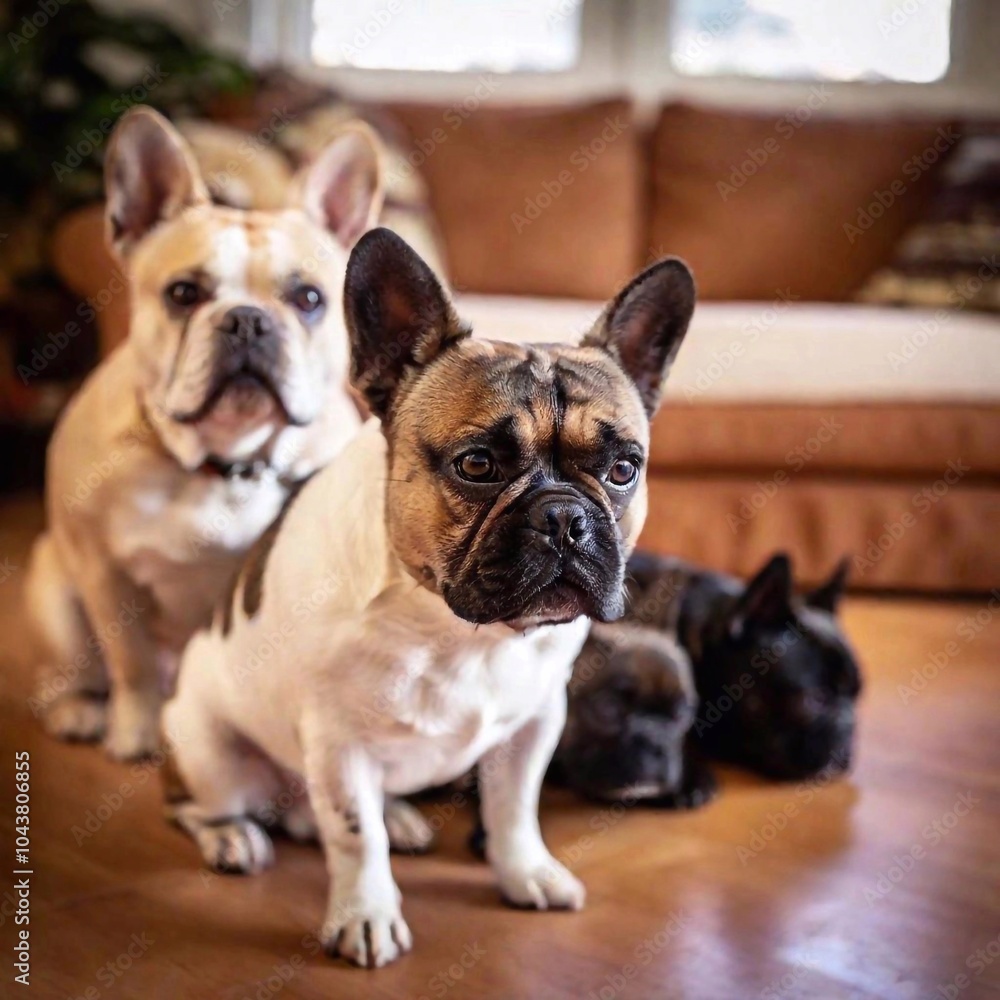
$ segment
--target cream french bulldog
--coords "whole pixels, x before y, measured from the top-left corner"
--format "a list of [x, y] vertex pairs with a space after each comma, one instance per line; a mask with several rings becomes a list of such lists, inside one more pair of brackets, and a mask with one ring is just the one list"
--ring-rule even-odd
[[566, 682], [593, 619], [609, 621], [623, 614], [625, 563], [645, 518], [649, 420], [694, 308], [694, 285], [686, 266], [672, 258], [651, 266], [622, 291], [578, 347], [516, 345], [471, 339], [429, 267], [395, 233], [378, 228], [364, 235], [351, 254], [345, 284], [345, 312], [351, 340], [353, 383], [375, 415], [354, 440], [291, 501], [274, 534], [252, 551], [231, 598], [185, 650], [175, 696], [165, 709], [168, 813], [195, 838], [208, 865], [222, 871], [257, 872], [273, 861], [272, 844], [260, 820], [291, 786], [308, 790], [281, 818], [292, 835], [319, 834], [332, 883], [321, 938], [328, 951], [365, 966], [384, 966], [412, 947], [390, 863], [385, 813], [390, 797], [452, 780], [478, 761], [489, 853], [503, 896], [514, 905], [541, 908], [581, 908], [585, 888], [545, 847], [537, 820], [538, 789], [566, 717]]
[[49, 449], [47, 489], [48, 532], [36, 544], [29, 587], [29, 605], [46, 650], [39, 706], [49, 730], [63, 739], [103, 739], [111, 757], [126, 759], [144, 755], [159, 746], [159, 710], [179, 653], [189, 636], [207, 620], [249, 547], [271, 523], [294, 487], [325, 463], [356, 433], [361, 421], [347, 385], [348, 346], [341, 305], [348, 251], [377, 218], [381, 202], [380, 155], [374, 136], [364, 125], [347, 126], [297, 180], [294, 204], [275, 211], [242, 211], [213, 204], [186, 142], [164, 118], [144, 106], [124, 115], [112, 138], [106, 161], [107, 237], [129, 277], [132, 297], [129, 339], [95, 370], [62, 416]]

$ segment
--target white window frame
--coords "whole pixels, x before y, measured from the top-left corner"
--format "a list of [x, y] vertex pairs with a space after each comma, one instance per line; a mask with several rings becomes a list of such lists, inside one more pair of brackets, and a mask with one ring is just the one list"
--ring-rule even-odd
[[[1000, 0], [952, 0], [952, 61], [943, 80], [927, 83], [880, 83], [765, 80], [740, 76], [690, 76], [674, 71], [665, 49], [672, 0], [581, 0], [581, 50], [579, 64], [567, 71], [497, 73], [496, 100], [503, 103], [544, 103], [628, 95], [649, 111], [665, 102], [681, 100], [755, 110], [786, 109], [809, 99], [817, 86], [825, 87], [832, 96], [817, 109], [819, 116], [878, 115], [898, 112], [997, 116], [1000, 112]], [[459, 100], [474, 92], [484, 74], [321, 67], [312, 62], [310, 51], [311, 13], [309, 0], [253, 0], [236, 6], [213, 27], [217, 41], [260, 65], [283, 63], [309, 77], [332, 84], [346, 94], [365, 100], [437, 102]]]

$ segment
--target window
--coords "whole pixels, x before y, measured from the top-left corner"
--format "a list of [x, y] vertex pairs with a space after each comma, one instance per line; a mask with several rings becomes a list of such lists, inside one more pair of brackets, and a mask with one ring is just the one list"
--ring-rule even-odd
[[425, 0], [419, 4], [401, 0], [315, 0], [312, 4], [313, 33], [311, 43], [312, 60], [320, 66], [420, 71], [459, 72], [520, 72], [549, 73], [570, 70], [578, 64], [580, 53], [580, 0], [522, 0], [518, 2], [483, 3], [466, 0]]
[[237, 14], [220, 22], [227, 43], [249, 52], [257, 64], [285, 62], [325, 79], [355, 98], [373, 100], [458, 101], [473, 93], [484, 73], [497, 76], [496, 104], [585, 100], [628, 93], [647, 109], [669, 100], [705, 101], [764, 110], [800, 103], [819, 82], [837, 93], [831, 108], [842, 114], [908, 109], [945, 114], [996, 114], [1000, 89], [1000, 0], [500, 0], [249, 0], [243, 29]]
[[867, 81], [930, 82], [941, 79], [949, 68], [951, 0], [701, 0], [675, 0], [669, 24], [671, 64], [678, 73], [696, 76], [740, 75], [758, 78], [839, 81]]

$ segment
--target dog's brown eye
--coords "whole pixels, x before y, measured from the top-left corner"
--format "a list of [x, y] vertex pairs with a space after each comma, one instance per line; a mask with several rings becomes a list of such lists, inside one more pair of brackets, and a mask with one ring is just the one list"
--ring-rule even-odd
[[638, 467], [632, 459], [620, 458], [611, 467], [608, 474], [608, 481], [616, 486], [623, 487], [630, 485], [638, 475]]
[[305, 314], [315, 313], [325, 305], [325, 297], [317, 286], [303, 284], [296, 287], [289, 293], [288, 300], [293, 307]]
[[194, 282], [186, 280], [179, 280], [166, 287], [165, 294], [167, 301], [173, 305], [182, 308], [189, 308], [197, 304], [205, 298], [204, 293], [201, 287]]
[[489, 452], [480, 449], [465, 453], [456, 460], [456, 468], [460, 476], [468, 481], [480, 483], [497, 481], [497, 469], [496, 464]]

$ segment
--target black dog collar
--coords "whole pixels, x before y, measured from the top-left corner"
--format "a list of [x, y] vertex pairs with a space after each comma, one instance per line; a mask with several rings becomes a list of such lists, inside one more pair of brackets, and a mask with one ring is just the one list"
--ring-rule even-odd
[[[200, 466], [188, 471], [192, 473], [218, 477], [228, 481], [241, 480], [249, 482], [259, 482], [268, 471], [273, 469], [268, 460], [260, 456], [247, 460], [229, 461], [213, 455], [208, 455]], [[162, 452], [183, 468], [178, 458], [166, 446], [158, 434], [141, 398], [137, 393], [137, 402], [140, 418], [148, 432], [153, 435]], [[300, 481], [278, 474], [275, 469], [274, 474], [278, 482], [287, 489], [293, 489]]]
[[237, 479], [252, 481], [259, 480], [270, 467], [266, 459], [260, 458], [242, 461], [227, 461], [210, 454], [196, 471], [203, 474], [217, 476], [229, 481]]

